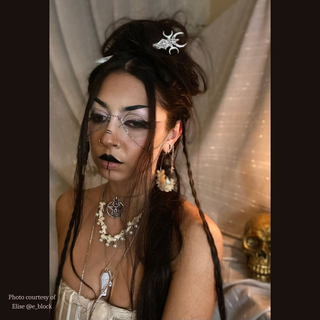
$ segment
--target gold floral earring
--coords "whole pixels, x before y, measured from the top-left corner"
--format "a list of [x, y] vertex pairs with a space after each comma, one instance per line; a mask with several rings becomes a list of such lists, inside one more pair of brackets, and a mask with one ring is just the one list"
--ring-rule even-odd
[[[173, 178], [168, 178], [170, 177], [166, 176], [165, 171], [162, 167], [163, 160], [168, 154], [171, 158], [170, 161], [170, 175], [174, 170], [173, 162], [174, 160], [174, 146], [169, 143], [169, 149], [168, 151], [162, 159], [161, 162], [160, 166], [160, 170], [157, 170], [156, 177], [156, 183], [158, 187], [161, 191], [168, 192], [174, 190], [175, 182]], [[171, 151], [171, 156], [170, 154]]]

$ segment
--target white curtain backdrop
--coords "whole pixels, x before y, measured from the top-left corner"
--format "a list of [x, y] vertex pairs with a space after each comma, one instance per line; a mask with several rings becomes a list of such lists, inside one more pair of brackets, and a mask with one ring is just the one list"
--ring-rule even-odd
[[[57, 271], [57, 250], [55, 222], [55, 203], [60, 194], [72, 186], [75, 166], [76, 148], [80, 125], [87, 97], [86, 88], [88, 75], [95, 66], [95, 61], [100, 57], [100, 47], [103, 42], [106, 28], [113, 22], [121, 18], [143, 19], [170, 16], [181, 9], [187, 18], [187, 28], [195, 40], [188, 44], [191, 55], [206, 70], [209, 80], [208, 92], [195, 98], [195, 103], [201, 131], [188, 147], [198, 195], [204, 211], [217, 223], [224, 235], [226, 248], [230, 246], [241, 252], [240, 242], [245, 224], [255, 212], [270, 212], [270, 8], [269, 0], [160, 0], [156, 1], [138, 0], [50, 0], [50, 242], [51, 246], [50, 281], [52, 288]], [[227, 249], [224, 264], [226, 286], [235, 280], [227, 270], [238, 268], [243, 279], [247, 277], [244, 257], [238, 259], [238, 266], [230, 265], [228, 258], [234, 258], [234, 251]], [[193, 203], [193, 199], [189, 188], [184, 157], [179, 153], [177, 166], [182, 174], [184, 195]], [[269, 319], [270, 313], [265, 304], [259, 312], [253, 311], [233, 319]], [[90, 178], [87, 187], [103, 182], [94, 173], [93, 165], [90, 159], [91, 169], [88, 173]], [[268, 286], [261, 285], [262, 290], [269, 290]], [[234, 306], [236, 301], [229, 302]]]

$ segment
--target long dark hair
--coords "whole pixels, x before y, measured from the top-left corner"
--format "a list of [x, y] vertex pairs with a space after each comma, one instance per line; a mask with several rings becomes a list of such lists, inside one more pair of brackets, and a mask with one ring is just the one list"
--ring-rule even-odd
[[[154, 148], [153, 144], [155, 128], [155, 108], [157, 99], [167, 113], [167, 130], [172, 129], [178, 120], [182, 123], [182, 135], [176, 142], [174, 147], [177, 152], [182, 140], [183, 152], [186, 158], [190, 186], [209, 242], [214, 267], [215, 285], [221, 319], [226, 319], [220, 264], [216, 247], [199, 202], [195, 188], [186, 143], [186, 127], [194, 111], [192, 97], [206, 91], [205, 73], [197, 63], [187, 54], [187, 46], [178, 50], [171, 50], [171, 56], [167, 50], [156, 50], [152, 45], [163, 38], [163, 33], [168, 35], [172, 32], [183, 32], [179, 37], [179, 45], [188, 42], [189, 38], [186, 28], [175, 20], [169, 19], [160, 20], [135, 20], [127, 22], [112, 32], [103, 45], [102, 50], [103, 57], [112, 56], [108, 61], [97, 66], [90, 74], [88, 89], [89, 96], [81, 128], [77, 153], [77, 164], [74, 181], [75, 199], [75, 205], [61, 257], [56, 282], [55, 292], [57, 293], [61, 278], [67, 250], [70, 242], [70, 255], [72, 268], [77, 276], [81, 280], [74, 267], [73, 260], [73, 249], [81, 226], [85, 175], [84, 174], [88, 156], [89, 146], [87, 139], [87, 132], [90, 109], [96, 97], [105, 78], [112, 73], [129, 73], [138, 79], [144, 84], [148, 99], [150, 128], [149, 134], [132, 177], [128, 192], [127, 200], [139, 189], [139, 193], [147, 195], [139, 207], [144, 209], [137, 235], [134, 254], [131, 258], [133, 269], [130, 288], [131, 306], [133, 310], [134, 279], [139, 262], [143, 264], [144, 272], [136, 303], [137, 319], [161, 319], [165, 304], [172, 276], [171, 262], [180, 254], [183, 244], [183, 238], [180, 228], [182, 220], [182, 206], [183, 200], [180, 194], [180, 178], [177, 169], [175, 170], [176, 188], [173, 192], [163, 192], [158, 189], [151, 171]], [[170, 166], [162, 152], [158, 160], [157, 169], [162, 158], [162, 168], [167, 171]], [[54, 319], [56, 301], [54, 301], [51, 319]]]

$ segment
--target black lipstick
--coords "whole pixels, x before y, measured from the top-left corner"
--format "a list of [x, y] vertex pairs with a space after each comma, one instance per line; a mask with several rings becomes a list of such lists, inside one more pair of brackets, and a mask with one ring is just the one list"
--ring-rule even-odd
[[111, 162], [118, 163], [122, 164], [123, 162], [120, 161], [113, 156], [112, 155], [104, 154], [99, 157], [99, 158], [106, 161]]

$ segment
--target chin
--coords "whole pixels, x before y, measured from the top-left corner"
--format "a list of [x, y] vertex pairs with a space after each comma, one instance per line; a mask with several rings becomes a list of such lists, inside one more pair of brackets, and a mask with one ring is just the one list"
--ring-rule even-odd
[[103, 168], [99, 168], [99, 173], [101, 176], [109, 181], [116, 182], [121, 182], [123, 183], [128, 181], [129, 179], [128, 175], [123, 172], [120, 172], [116, 170], [110, 170], [110, 171]]

